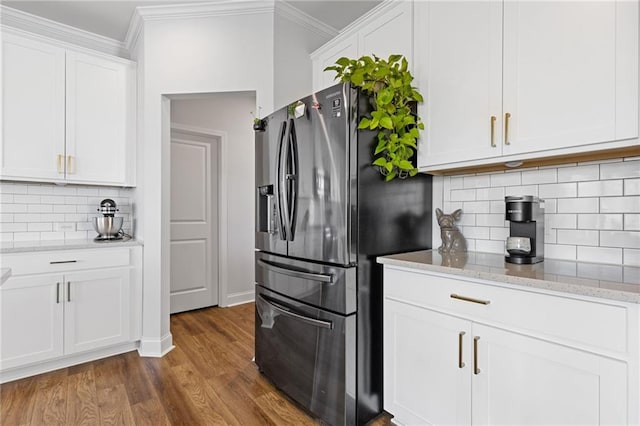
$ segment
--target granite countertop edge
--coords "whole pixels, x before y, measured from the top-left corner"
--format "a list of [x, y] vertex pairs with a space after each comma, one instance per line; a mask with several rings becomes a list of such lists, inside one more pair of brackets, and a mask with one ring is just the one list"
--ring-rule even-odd
[[[611, 300], [630, 303], [640, 303], [640, 293], [636, 293], [627, 291], [605, 288], [594, 287], [566, 282], [561, 282], [540, 278], [535, 278], [511, 275], [504, 273], [464, 269], [457, 267], [444, 266], [412, 260], [400, 259], [396, 258], [401, 255], [382, 256], [377, 258], [377, 262], [386, 265], [441, 273], [451, 275], [492, 281], [503, 284], [507, 284], [538, 289]], [[625, 265], [619, 265], [621, 268]]]
[[89, 240], [77, 240], [55, 241], [34, 241], [5, 243], [0, 246], [0, 254], [24, 253], [29, 252], [86, 249], [94, 249], [120, 247], [139, 246], [143, 246], [143, 242], [135, 239], [131, 239], [118, 241], [114, 241], [96, 242], [91, 239]]

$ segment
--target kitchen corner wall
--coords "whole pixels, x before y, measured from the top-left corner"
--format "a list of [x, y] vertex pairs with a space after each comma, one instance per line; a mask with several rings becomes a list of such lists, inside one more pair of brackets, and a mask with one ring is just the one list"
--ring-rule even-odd
[[[97, 209], [102, 199], [110, 198], [115, 201], [119, 210], [117, 215], [123, 217], [123, 231], [132, 235], [132, 220], [131, 189], [74, 185], [37, 184], [13, 182], [0, 182], [0, 242], [85, 239], [97, 236], [91, 222], [93, 217], [98, 216]], [[71, 225], [74, 231], [57, 231], [59, 224]]]
[[[511, 195], [533, 195], [545, 200], [545, 258], [640, 266], [640, 157], [581, 163], [498, 172], [439, 177], [434, 177], [434, 191], [442, 188], [442, 193], [434, 197], [434, 209], [440, 206], [447, 214], [457, 209], [463, 209], [463, 215], [458, 225], [467, 240], [469, 251], [504, 253], [504, 243], [509, 231], [509, 222], [504, 220], [505, 208], [504, 197]], [[437, 248], [441, 243], [439, 229], [434, 230], [433, 248]]]

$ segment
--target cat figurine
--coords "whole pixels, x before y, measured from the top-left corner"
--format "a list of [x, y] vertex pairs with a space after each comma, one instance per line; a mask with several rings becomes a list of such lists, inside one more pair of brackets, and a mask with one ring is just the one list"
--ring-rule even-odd
[[442, 253], [459, 252], [467, 252], [467, 247], [466, 240], [459, 229], [454, 223], [460, 219], [463, 211], [459, 209], [450, 214], [444, 214], [442, 210], [436, 208], [437, 221], [441, 230], [442, 245], [438, 248], [438, 252]]

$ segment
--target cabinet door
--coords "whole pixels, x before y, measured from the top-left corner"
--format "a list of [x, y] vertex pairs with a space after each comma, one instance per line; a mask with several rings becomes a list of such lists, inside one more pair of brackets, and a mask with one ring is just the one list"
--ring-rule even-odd
[[393, 7], [386, 10], [379, 16], [367, 23], [358, 33], [358, 56], [369, 55], [374, 55], [385, 59], [392, 54], [400, 54], [405, 56], [412, 67], [413, 65], [413, 2], [409, 1], [394, 2]]
[[73, 52], [67, 52], [67, 77], [66, 94], [67, 110], [66, 123], [67, 139], [66, 178], [70, 181], [79, 182], [124, 184], [126, 180], [127, 139], [129, 132], [131, 110], [128, 96], [129, 92], [128, 64], [112, 61], [104, 58]]
[[511, 114], [508, 134], [504, 139], [504, 154], [515, 154], [598, 143], [636, 137], [638, 133], [638, 17], [637, 2], [619, 1], [540, 2], [506, 1], [504, 7], [504, 114]]
[[63, 311], [62, 276], [42, 275], [35, 277], [18, 277], [9, 279], [0, 289], [0, 326], [1, 332], [0, 359], [0, 365], [3, 370], [57, 357], [63, 355]]
[[492, 424], [532, 425], [548, 424], [581, 425], [604, 424], [628, 424], [627, 389], [627, 365], [623, 362], [599, 356], [576, 349], [474, 323], [473, 335], [477, 340], [479, 373], [473, 375], [472, 383], [473, 395], [473, 424]]
[[68, 354], [85, 351], [128, 341], [130, 337], [130, 275], [128, 268], [97, 270], [65, 274], [65, 353]]
[[0, 152], [1, 173], [0, 178], [20, 180], [64, 180], [65, 130], [65, 53], [64, 49], [11, 34], [2, 33], [2, 140]]
[[336, 73], [333, 71], [323, 71], [326, 67], [335, 65], [336, 60], [341, 57], [358, 58], [358, 39], [356, 34], [330, 42], [333, 44], [313, 60], [313, 74], [314, 92], [324, 89], [340, 82], [335, 79]]
[[419, 105], [419, 111], [426, 124], [418, 149], [418, 166], [421, 167], [501, 156], [502, 151], [501, 144], [502, 132], [501, 118], [502, 50], [502, 2], [478, 1], [474, 2], [417, 2], [416, 13], [422, 18], [416, 32], [416, 48], [421, 53], [418, 74], [419, 87], [425, 98], [424, 105]]
[[465, 425], [471, 423], [471, 378], [470, 323], [457, 318], [386, 298], [384, 304], [384, 409], [394, 415], [394, 421], [405, 425], [434, 424]]

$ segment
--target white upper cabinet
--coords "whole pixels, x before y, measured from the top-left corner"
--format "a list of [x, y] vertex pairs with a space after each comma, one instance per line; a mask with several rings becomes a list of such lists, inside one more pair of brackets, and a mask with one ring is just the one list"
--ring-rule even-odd
[[9, 34], [2, 34], [2, 140], [0, 153], [1, 175], [12, 178], [27, 177], [46, 180], [64, 178], [65, 134], [65, 52], [62, 48]]
[[422, 171], [435, 171], [515, 160], [576, 153], [638, 145], [638, 1], [622, 1], [603, 2], [538, 2], [516, 1], [494, 2], [435, 2], [417, 3], [416, 14], [426, 21], [425, 29], [416, 29], [417, 48], [421, 55], [419, 80], [427, 101], [422, 111], [427, 127], [419, 146], [419, 165]]
[[4, 31], [2, 35], [3, 74], [2, 111], [3, 131], [1, 156], [2, 166], [0, 179], [130, 186], [134, 184], [135, 126], [135, 64], [124, 59], [66, 49], [53, 42], [47, 43]]
[[413, 1], [395, 1], [391, 2], [385, 2], [343, 30], [340, 34], [311, 54], [313, 73], [313, 90], [318, 91], [337, 83], [334, 71], [327, 72], [323, 70], [328, 66], [335, 65], [335, 61], [341, 57], [356, 58], [365, 55], [375, 55], [385, 59], [392, 54], [400, 54], [405, 56], [411, 65], [413, 57]]

